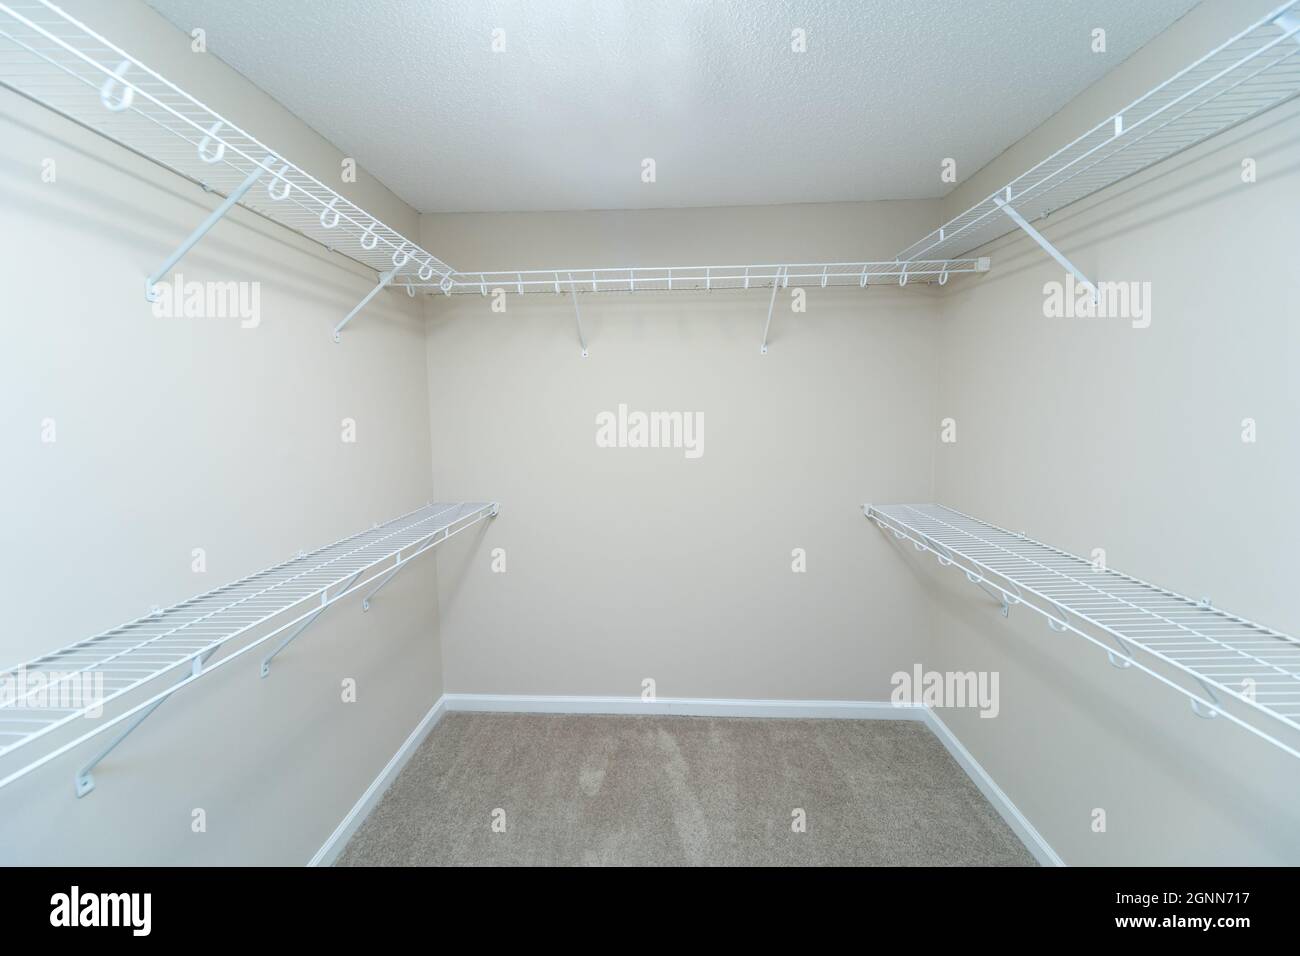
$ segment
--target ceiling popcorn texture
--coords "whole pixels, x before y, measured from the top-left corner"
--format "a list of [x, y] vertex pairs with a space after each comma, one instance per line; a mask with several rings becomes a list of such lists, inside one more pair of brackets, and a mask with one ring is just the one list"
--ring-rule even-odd
[[[944, 159], [954, 158], [959, 181], [971, 175], [1193, 7], [1196, 0], [1090, 0], [1086, 3], [1009, 0], [957, 3], [946, 0], [886, 0], [587, 2], [351, 0], [347, 2], [148, 0], [185, 33], [202, 26], [210, 53], [227, 62], [299, 116], [413, 206], [424, 212], [614, 209], [934, 198], [953, 188], [939, 176]], [[1095, 28], [1106, 30], [1106, 53], [1092, 52]], [[249, 130], [274, 147], [275, 130]], [[654, 182], [645, 182], [646, 159], [653, 159]]]

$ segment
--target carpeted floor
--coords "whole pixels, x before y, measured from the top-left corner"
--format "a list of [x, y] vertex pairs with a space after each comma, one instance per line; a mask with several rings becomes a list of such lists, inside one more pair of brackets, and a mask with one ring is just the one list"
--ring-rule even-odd
[[[452, 713], [444, 717], [346, 847], [340, 865], [1035, 865], [1027, 851], [929, 730], [918, 722], [621, 716]], [[805, 811], [806, 832], [793, 832], [796, 808]]]

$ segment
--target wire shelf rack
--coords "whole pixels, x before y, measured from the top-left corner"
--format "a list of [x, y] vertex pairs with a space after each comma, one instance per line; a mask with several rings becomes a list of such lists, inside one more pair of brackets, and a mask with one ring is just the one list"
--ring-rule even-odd
[[[282, 640], [263, 660], [262, 673], [266, 677], [271, 660], [332, 604], [360, 589], [371, 587], [361, 606], [366, 610], [373, 595], [415, 558], [499, 511], [496, 502], [433, 503], [347, 538], [60, 649], [2, 672], [8, 690], [0, 699], [0, 767], [24, 755], [27, 761], [0, 778], [1, 788], [86, 741], [128, 721], [135, 721], [77, 776], [78, 795], [94, 787], [88, 771], [172, 693], [278, 636]], [[65, 742], [55, 733], [76, 723], [74, 739]], [[212, 663], [211, 657], [237, 643], [239, 648]], [[59, 744], [43, 747], [40, 742], [57, 740]]]
[[771, 288], [774, 284], [861, 287], [884, 282], [946, 284], [950, 275], [989, 271], [989, 258], [969, 258], [952, 260], [848, 262], [659, 267], [592, 268], [456, 273], [448, 282], [435, 286], [446, 294], [476, 293], [486, 295], [498, 287], [517, 294], [534, 293], [673, 291], [707, 291], [729, 289]]
[[[521, 293], [547, 291], [679, 291], [761, 287], [792, 282], [861, 287], [881, 281], [945, 284], [951, 274], [988, 271], [988, 258], [899, 262], [850, 262], [512, 271], [461, 273], [339, 194], [48, 0], [0, 1], [0, 83], [227, 199], [173, 257], [146, 279], [146, 294], [196, 241], [236, 203], [377, 271], [381, 288], [393, 285], [414, 292], [471, 293], [502, 287]], [[376, 289], [336, 327], [336, 336], [371, 298]]]
[[1003, 210], [1003, 204], [1012, 204], [1025, 220], [1033, 221], [1137, 173], [1288, 100], [1300, 92], [1300, 0], [1292, 0], [1268, 14], [930, 234], [900, 252], [899, 260], [961, 257], [1017, 228]]
[[1194, 713], [1203, 718], [1223, 717], [1298, 758], [1293, 732], [1300, 733], [1300, 640], [1213, 607], [1208, 600], [1196, 600], [1096, 564], [1072, 554], [937, 504], [864, 505], [864, 514], [883, 530], [935, 555], [941, 564], [955, 567], [1001, 602], [1002, 614], [1019, 605], [1044, 616], [1054, 630], [1076, 634], [1105, 651], [1114, 667], [1138, 669], [1189, 699]]
[[[239, 203], [300, 234], [383, 273], [409, 274], [424, 281], [449, 275], [453, 268], [306, 172], [109, 41], [47, 0], [11, 0], [0, 4], [0, 83], [220, 195], [237, 196]], [[244, 188], [252, 175], [257, 175], [256, 188]]]
[[1300, 0], [1291, 0], [957, 217], [902, 251], [893, 262], [801, 263], [759, 265], [459, 272], [325, 185], [47, 0], [0, 1], [0, 83], [227, 198], [163, 267], [146, 277], [146, 293], [232, 204], [238, 203], [379, 272], [379, 285], [335, 328], [335, 337], [379, 289], [395, 283], [414, 295], [416, 290], [484, 294], [487, 290], [628, 292], [706, 290], [796, 283], [865, 287], [875, 281], [945, 283], [951, 274], [988, 271], [988, 258], [969, 258], [970, 252], [1020, 225], [1070, 269], [1078, 272], [1027, 224], [1281, 103], [1300, 93]]

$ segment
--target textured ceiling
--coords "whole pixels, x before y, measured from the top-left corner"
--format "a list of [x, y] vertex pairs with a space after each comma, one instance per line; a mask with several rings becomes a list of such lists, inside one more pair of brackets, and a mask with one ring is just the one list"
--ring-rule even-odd
[[[980, 0], [811, 0], [792, 3], [779, 0], [544, 0], [314, 0], [147, 0], [180, 28], [205, 28], [209, 51], [241, 71], [420, 211], [462, 211], [670, 207], [937, 197], [952, 187], [940, 179], [940, 162], [952, 156], [961, 179], [973, 173], [1195, 5], [1195, 0]], [[1106, 29], [1108, 53], [1091, 52], [1093, 28]], [[807, 53], [791, 52], [793, 29], [806, 31]], [[642, 183], [642, 160], [654, 158], [656, 182]], [[492, 52], [493, 30], [504, 30], [505, 52]], [[250, 130], [274, 147], [274, 130]]]

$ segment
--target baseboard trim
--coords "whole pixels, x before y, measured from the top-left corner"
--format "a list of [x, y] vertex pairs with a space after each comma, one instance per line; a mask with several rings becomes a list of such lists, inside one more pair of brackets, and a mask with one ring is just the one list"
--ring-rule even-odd
[[1062, 867], [1066, 864], [981, 765], [933, 709], [927, 706], [924, 710], [924, 719], [926, 724], [1001, 816], [1040, 865]]
[[308, 867], [331, 866], [341, 853], [347, 842], [374, 808], [428, 735], [438, 723], [447, 711], [444, 697], [439, 698], [419, 723], [325, 842], [308, 863]]
[[561, 696], [463, 694], [446, 694], [443, 699], [448, 711], [569, 714], [611, 714], [791, 718], [924, 720], [924, 707], [910, 704], [898, 705], [885, 701], [793, 700], [753, 699], [661, 698], [646, 701], [639, 697]]
[[926, 724], [1041, 866], [1065, 866], [1060, 857], [932, 708], [925, 705], [870, 701], [674, 698], [644, 700], [640, 697], [444, 694], [434, 705], [307, 865], [330, 866], [433, 728], [449, 712], [660, 715], [781, 718], [916, 720]]

